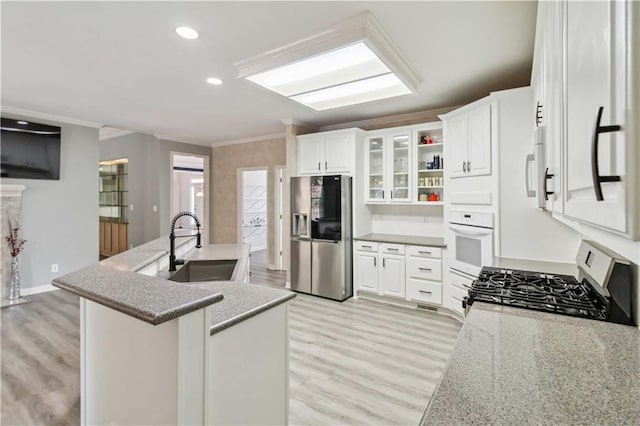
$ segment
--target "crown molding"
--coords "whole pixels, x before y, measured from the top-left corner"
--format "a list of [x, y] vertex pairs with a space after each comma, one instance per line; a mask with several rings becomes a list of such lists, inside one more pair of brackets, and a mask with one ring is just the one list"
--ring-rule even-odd
[[448, 107], [443, 108], [414, 112], [363, 120], [330, 125], [320, 127], [319, 131], [324, 131], [337, 130], [356, 127], [365, 130], [372, 130], [391, 127], [435, 121], [440, 121], [438, 115], [452, 111], [459, 107]]
[[402, 80], [413, 93], [417, 92], [418, 87], [423, 81], [415, 69], [411, 65], [371, 13], [367, 11], [338, 23], [301, 40], [276, 48], [266, 52], [234, 63], [234, 65], [238, 71], [238, 78], [245, 78], [259, 73], [343, 47], [363, 41], [395, 75]]
[[2, 114], [11, 114], [30, 118], [38, 120], [43, 120], [61, 123], [83, 126], [93, 128], [99, 128], [104, 127], [102, 123], [93, 122], [70, 117], [56, 115], [52, 114], [29, 110], [19, 108], [5, 105], [0, 106]]
[[166, 135], [160, 134], [153, 134], [154, 137], [159, 140], [165, 140], [169, 141], [182, 143], [194, 145], [205, 146], [211, 145], [207, 142], [203, 142], [192, 140]]
[[105, 126], [99, 129], [99, 140], [106, 140], [131, 134], [136, 133], [135, 131], [129, 130], [120, 129], [107, 126]]
[[282, 133], [278, 133], [260, 136], [256, 137], [244, 138], [226, 141], [214, 142], [211, 144], [212, 148], [223, 146], [241, 144], [271, 140], [278, 139], [282, 138], [283, 139], [287, 136], [283, 131]]

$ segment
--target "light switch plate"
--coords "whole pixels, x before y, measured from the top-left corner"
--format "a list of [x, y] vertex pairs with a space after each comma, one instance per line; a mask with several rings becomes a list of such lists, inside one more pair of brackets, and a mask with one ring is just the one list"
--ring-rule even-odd
[[153, 212], [157, 212], [158, 209], [156, 205], [154, 205], [153, 208]]

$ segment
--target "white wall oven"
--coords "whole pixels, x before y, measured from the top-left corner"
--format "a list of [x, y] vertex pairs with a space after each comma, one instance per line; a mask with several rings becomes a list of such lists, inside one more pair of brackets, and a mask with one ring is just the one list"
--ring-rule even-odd
[[450, 257], [449, 269], [475, 277], [478, 276], [483, 266], [490, 266], [493, 262], [493, 238], [494, 216], [490, 212], [450, 211], [448, 223], [448, 241]]

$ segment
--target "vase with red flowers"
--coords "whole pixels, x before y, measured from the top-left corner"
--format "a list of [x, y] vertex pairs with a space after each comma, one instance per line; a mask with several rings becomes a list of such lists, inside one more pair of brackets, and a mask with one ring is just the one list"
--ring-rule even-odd
[[20, 274], [18, 258], [24, 247], [25, 242], [27, 241], [19, 237], [19, 228], [12, 228], [10, 235], [6, 236], [5, 239], [9, 247], [11, 258], [11, 278], [8, 299], [9, 303], [17, 303], [20, 299]]

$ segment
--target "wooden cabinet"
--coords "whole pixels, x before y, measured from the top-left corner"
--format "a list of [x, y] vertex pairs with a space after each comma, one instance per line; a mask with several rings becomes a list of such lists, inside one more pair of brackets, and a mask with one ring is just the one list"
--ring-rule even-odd
[[487, 175], [491, 174], [491, 115], [492, 105], [488, 102], [443, 116], [444, 125], [444, 139], [447, 145], [447, 160], [446, 165], [452, 178]]
[[637, 19], [639, 5], [634, 2], [605, 1], [591, 2], [568, 2], [563, 2], [564, 77], [565, 158], [563, 170], [565, 184], [564, 199], [564, 215], [637, 238], [637, 207], [638, 203], [637, 140], [639, 101], [638, 91], [631, 91], [639, 82], [638, 56], [640, 48], [637, 37], [631, 37], [639, 22], [632, 18], [634, 8]]
[[365, 140], [365, 183], [366, 203], [404, 203], [411, 202], [411, 187], [413, 183], [411, 168], [413, 155], [412, 150], [413, 131], [411, 127], [402, 127], [383, 131], [369, 132]]
[[125, 223], [120, 223], [101, 221], [99, 223], [99, 252], [101, 256], [111, 256], [122, 252], [128, 250], [128, 242], [127, 229], [128, 225]]
[[342, 130], [316, 133], [298, 136], [299, 166], [299, 175], [344, 174], [354, 174], [355, 170], [355, 151], [356, 143], [362, 139], [363, 131], [359, 129]]

